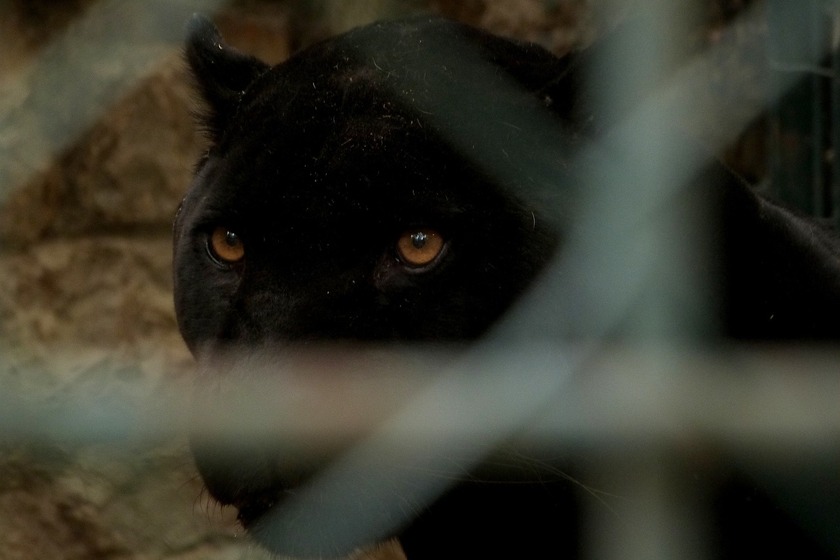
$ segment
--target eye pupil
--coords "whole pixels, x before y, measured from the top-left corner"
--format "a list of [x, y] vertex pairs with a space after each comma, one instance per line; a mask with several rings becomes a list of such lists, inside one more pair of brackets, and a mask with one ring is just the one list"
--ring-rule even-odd
[[428, 237], [426, 233], [422, 232], [418, 232], [411, 235], [411, 242], [414, 248], [418, 249], [422, 249], [426, 244]]

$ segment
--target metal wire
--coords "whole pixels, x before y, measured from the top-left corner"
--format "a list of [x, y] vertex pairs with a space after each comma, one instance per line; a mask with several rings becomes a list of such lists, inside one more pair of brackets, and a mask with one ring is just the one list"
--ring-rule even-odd
[[[324, 392], [302, 376], [272, 370], [243, 400], [246, 407], [214, 412], [207, 433], [257, 434], [291, 442], [363, 438], [310, 485], [317, 503], [300, 498], [278, 513], [281, 533], [286, 518], [341, 522], [350, 539], [385, 533], [394, 520], [432, 500], [455, 479], [439, 473], [465, 472], [501, 442], [514, 437], [551, 449], [596, 448], [603, 461], [597, 468], [620, 487], [624, 504], [635, 504], [633, 513], [604, 517], [602, 509], [591, 510], [588, 540], [592, 558], [704, 558], [709, 552], [702, 544], [705, 521], [679, 493], [680, 479], [688, 475], [672, 460], [673, 448], [684, 443], [723, 445], [761, 475], [763, 461], [784, 463], [794, 456], [833, 456], [840, 431], [840, 383], [835, 352], [783, 349], [727, 350], [712, 354], [690, 349], [668, 335], [685, 328], [687, 293], [703, 291], [684, 270], [682, 256], [693, 248], [672, 243], [669, 226], [651, 219], [708, 157], [672, 140], [671, 124], [695, 109], [695, 94], [730, 44], [722, 43], [684, 67], [612, 131], [608, 150], [625, 154], [623, 162], [645, 162], [633, 168], [611, 164], [601, 143], [586, 146], [577, 157], [604, 164], [592, 176], [564, 254], [535, 289], [485, 341], [457, 357], [384, 350], [360, 356], [350, 395], [376, 395], [375, 402], [360, 400], [353, 409], [368, 412], [351, 427], [316, 398]], [[169, 394], [150, 393], [147, 383], [128, 381], [110, 393], [17, 392], [0, 394], [0, 441], [71, 445], [157, 442], [182, 435], [197, 420], [189, 411], [192, 389], [173, 385]], [[77, 119], [64, 124], [47, 144], [24, 144], [28, 169], [39, 169], [98, 115], [88, 96], [78, 96]], [[649, 32], [614, 53], [615, 67], [634, 68], [641, 76], [660, 73], [655, 61], [643, 55], [674, 21], [660, 18], [654, 8], [649, 14]], [[646, 342], [619, 346], [603, 340], [613, 326], [630, 318]], [[655, 289], [675, 296], [651, 312], [638, 315], [639, 301], [663, 301], [649, 295], [653, 271], [673, 282]], [[35, 70], [51, 81], [58, 70], [52, 61], [63, 48], [61, 39], [46, 49]], [[376, 465], [381, 488], [358, 487], [353, 472]], [[768, 104], [777, 101], [796, 81], [796, 75], [781, 74], [768, 95]], [[729, 119], [719, 141], [731, 141], [756, 114]], [[394, 448], [395, 442], [408, 442], [398, 463], [376, 464], [383, 447]], [[599, 90], [616, 94], [634, 86], [631, 75], [609, 75], [610, 85]], [[480, 142], [481, 130], [451, 129], [453, 144]], [[732, 34], [766, 16], [759, 6], [731, 25]], [[107, 366], [90, 373], [94, 385], [111, 383], [114, 374]], [[535, 113], [524, 118], [535, 131], [546, 127], [543, 115]], [[91, 19], [116, 10], [116, 2], [100, 2]], [[503, 172], [490, 155], [478, 162], [495, 175]], [[122, 39], [82, 36], [82, 41], [105, 45]], [[10, 121], [27, 139], [25, 116]], [[343, 514], [349, 502], [359, 514], [349, 524]], [[129, 84], [139, 73], [127, 69], [117, 82]], [[587, 342], [569, 342], [568, 333], [587, 333]], [[825, 53], [810, 51], [802, 56], [812, 65]], [[468, 58], [472, 53], [441, 53], [442, 57]], [[271, 394], [271, 407], [252, 405]], [[28, 109], [34, 116], [44, 111], [37, 103]], [[453, 113], [472, 109], [452, 103]], [[606, 106], [618, 101], [606, 95], [601, 102]]]

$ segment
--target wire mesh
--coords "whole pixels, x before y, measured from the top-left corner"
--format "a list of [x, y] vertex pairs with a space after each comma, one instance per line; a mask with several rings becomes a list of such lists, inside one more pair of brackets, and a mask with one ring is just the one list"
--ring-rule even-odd
[[[686, 448], [723, 447], [748, 473], [777, 490], [780, 507], [787, 508], [832, 551], [840, 550], [836, 519], [837, 480], [829, 480], [824, 497], [813, 493], [814, 482], [836, 471], [839, 423], [836, 351], [819, 348], [726, 348], [705, 352], [672, 335], [701, 329], [704, 287], [684, 267], [695, 247], [676, 242], [671, 223], [655, 220], [657, 212], [704, 162], [707, 155], [672, 139], [672, 125], [697, 110], [695, 93], [736, 45], [723, 41], [679, 70], [615, 128], [609, 146], [590, 144], [576, 157], [599, 163], [586, 188], [563, 258], [491, 334], [465, 353], [384, 349], [342, 358], [344, 382], [296, 375], [319, 366], [304, 359], [286, 373], [276, 371], [276, 355], [248, 363], [251, 370], [270, 367], [270, 377], [236, 395], [245, 405], [197, 416], [210, 435], [255, 434], [305, 448], [301, 442], [360, 440], [313, 483], [314, 504], [303, 497], [278, 513], [295, 519], [335, 520], [352, 538], [381, 535], [409, 509], [422, 507], [503, 442], [519, 441], [553, 453], [583, 450], [593, 458], [592, 473], [621, 498], [591, 501], [584, 526], [587, 557], [704, 558], [712, 555], [703, 500], [686, 489], [691, 473], [679, 459]], [[83, 370], [88, 379], [69, 392], [62, 387], [31, 391], [23, 382], [0, 394], [0, 438], [11, 446], [32, 444], [63, 447], [144, 445], [180, 438], [196, 420], [190, 383], [173, 383], [151, 388], [146, 380], [122, 375], [107, 361]], [[174, 27], [138, 24], [168, 44], [125, 64], [124, 36], [110, 22], [120, 3], [100, 2], [84, 17], [88, 28], [109, 30], [105, 35], [71, 32], [44, 49], [34, 68], [36, 88], [54, 90], [76, 67], [63, 53], [79, 51], [66, 42], [75, 40], [117, 57], [115, 78], [104, 83], [104, 91], [79, 91], [66, 122], [51, 121], [36, 134], [29, 123], [51, 113], [36, 96], [22, 112], [4, 118], [3, 127], [22, 142], [2, 156], [3, 199], [33, 171], [43, 167], [158, 57], [172, 55]], [[604, 84], [596, 85], [605, 112], [622, 92], [646, 85], [663, 72], [654, 53], [667, 52], [667, 30], [681, 25], [678, 11], [661, 2], [646, 9], [645, 31], [611, 53]], [[811, 188], [809, 211], [836, 218], [836, 173], [828, 183], [794, 180]], [[822, 110], [836, 111], [836, 80], [832, 73], [828, 100], [813, 93], [809, 136], [824, 139]], [[819, 64], [828, 52], [795, 39], [782, 50], [807, 68]], [[729, 37], [763, 21], [780, 3], [756, 4], [728, 27]], [[759, 115], [748, 111], [729, 120], [715, 137], [722, 149]], [[765, 101], [772, 107], [799, 82], [798, 72], [778, 72]], [[155, 2], [152, 21], [180, 22], [197, 6], [179, 2], [176, 9]], [[811, 36], [813, 19], [786, 16], [783, 37]], [[481, 143], [482, 130], [451, 129], [454, 146]], [[616, 324], [633, 325], [631, 343], [616, 344], [608, 335]], [[354, 472], [373, 468], [381, 487], [358, 486]], [[813, 151], [813, 177], [825, 178], [824, 144]], [[402, 460], [380, 465], [375, 459], [401, 441]], [[546, 128], [544, 115], [537, 113], [523, 118], [534, 132]], [[479, 161], [492, 175], [507, 172], [489, 155]], [[457, 105], [453, 97], [452, 115], [437, 115], [443, 123], [474, 107]], [[786, 472], [802, 463], [815, 465], [814, 470], [802, 469], [807, 481]], [[18, 378], [37, 378], [37, 368], [16, 366]], [[832, 3], [813, 2], [808, 10], [837, 10]], [[441, 53], [441, 58], [471, 56], [468, 50]], [[620, 152], [630, 168], [603, 156]], [[336, 398], [349, 413], [335, 415]], [[348, 502], [358, 514], [347, 522]], [[669, 284], [650, 282], [654, 274]], [[771, 32], [770, 43], [784, 42]]]

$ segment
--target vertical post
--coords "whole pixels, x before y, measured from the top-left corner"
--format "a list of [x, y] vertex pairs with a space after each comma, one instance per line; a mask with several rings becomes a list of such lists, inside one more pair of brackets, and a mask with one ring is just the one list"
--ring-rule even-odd
[[[685, 255], [697, 255], [692, 248], [698, 237], [691, 220], [679, 219], [679, 208], [669, 204], [669, 197], [680, 190], [680, 171], [690, 158], [672, 140], [671, 131], [676, 115], [659, 106], [637, 110], [610, 132], [605, 166], [593, 175], [589, 204], [594, 218], [583, 212], [583, 220], [593, 220], [592, 235], [608, 237], [588, 250], [605, 253], [604, 268], [593, 277], [605, 278], [602, 297], [591, 298], [603, 307], [611, 302], [617, 292], [626, 291], [625, 308], [610, 310], [626, 329], [626, 336], [659, 344], [669, 344], [677, 333], [695, 332], [701, 323], [700, 297], [703, 279], [691, 274]], [[597, 486], [612, 495], [607, 504], [591, 499], [584, 518], [584, 548], [590, 560], [703, 558], [705, 553], [700, 546], [704, 532], [692, 510], [693, 502], [683, 498], [685, 475], [662, 442], [622, 442], [615, 447], [608, 446], [598, 463], [602, 483]], [[688, 23], [682, 2], [653, 1], [634, 11], [635, 33], [617, 38], [622, 44], [612, 44], [590, 86], [602, 114], [621, 114], [621, 105], [638, 93], [645, 102], [667, 75], [668, 59]], [[609, 273], [614, 263], [624, 263], [620, 274]], [[603, 309], [592, 306], [596, 313], [605, 314]], [[599, 226], [604, 223], [612, 224], [608, 229]]]
[[614, 560], [634, 558], [653, 560], [698, 560], [709, 557], [702, 531], [702, 522], [699, 518], [703, 512], [698, 506], [697, 496], [685, 482], [688, 476], [674, 459], [673, 451], [655, 445], [624, 448], [603, 457], [601, 473], [599, 487], [611, 495], [609, 506], [593, 500], [588, 501], [588, 541], [583, 544], [589, 560]]
[[814, 216], [826, 217], [831, 214], [831, 197], [826, 180], [826, 143], [829, 137], [825, 124], [824, 106], [826, 69], [821, 66], [826, 44], [826, 21], [821, 2], [813, 0], [790, 2], [783, 0], [770, 0], [767, 5], [769, 31], [767, 49], [772, 80], [784, 83], [789, 81], [788, 74], [796, 74], [797, 82], [775, 105], [771, 113], [770, 162], [770, 177], [773, 194], [782, 201]]
[[830, 119], [830, 179], [829, 183], [830, 193], [830, 217], [835, 227], [840, 227], [840, 12], [834, 11], [829, 14], [830, 22], [830, 66], [831, 72], [829, 92], [829, 108], [828, 112]]

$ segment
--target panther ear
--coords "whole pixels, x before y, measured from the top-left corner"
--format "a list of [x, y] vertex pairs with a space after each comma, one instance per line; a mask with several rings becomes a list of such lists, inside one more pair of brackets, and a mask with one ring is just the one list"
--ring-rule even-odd
[[[601, 36], [592, 45], [566, 56], [567, 65], [555, 78], [540, 89], [540, 94], [552, 100], [553, 111], [574, 124], [575, 128], [591, 136], [604, 133], [625, 118], [661, 85], [661, 80], [676, 69], [681, 51], [679, 47], [662, 43], [663, 38], [657, 35], [655, 25], [648, 18], [660, 16], [646, 14], [635, 14]], [[647, 64], [632, 64], [632, 60], [641, 60]]]
[[583, 67], [588, 57], [575, 52], [560, 58], [537, 44], [502, 38], [483, 31], [476, 31], [485, 58], [504, 70], [509, 76], [525, 90], [533, 94], [553, 113], [576, 130], [585, 129], [590, 122], [589, 105], [582, 96], [586, 74]]
[[215, 25], [206, 17], [196, 14], [188, 22], [185, 49], [185, 56], [199, 92], [208, 105], [208, 111], [201, 116], [204, 125], [208, 130], [213, 139], [217, 139], [228, 124], [244, 91], [257, 77], [268, 69], [269, 65], [252, 56], [246, 55], [225, 44]]
[[552, 112], [569, 124], [571, 128], [585, 135], [592, 135], [600, 129], [601, 124], [600, 119], [596, 120], [596, 115], [593, 104], [593, 96], [589, 88], [590, 66], [592, 60], [591, 53], [587, 50], [569, 53], [562, 58], [564, 64], [554, 76], [539, 87], [536, 92]]

